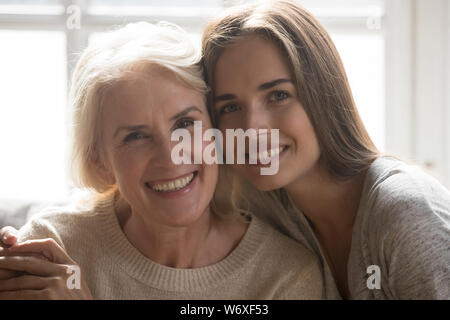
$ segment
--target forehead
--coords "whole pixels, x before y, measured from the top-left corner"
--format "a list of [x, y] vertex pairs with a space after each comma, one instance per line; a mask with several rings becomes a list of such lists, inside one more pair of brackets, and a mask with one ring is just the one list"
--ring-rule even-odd
[[120, 81], [106, 91], [104, 95], [102, 103], [104, 119], [125, 120], [133, 121], [144, 120], [143, 118], [168, 115], [193, 105], [199, 108], [205, 108], [204, 97], [202, 93], [188, 86], [177, 77], [173, 72], [160, 68], [155, 68], [149, 71], [134, 73], [129, 77]]
[[258, 85], [282, 77], [290, 77], [290, 70], [287, 58], [275, 43], [259, 35], [255, 35], [246, 37], [224, 50], [216, 63], [215, 72], [215, 88], [219, 91], [247, 84], [245, 87], [253, 85]]

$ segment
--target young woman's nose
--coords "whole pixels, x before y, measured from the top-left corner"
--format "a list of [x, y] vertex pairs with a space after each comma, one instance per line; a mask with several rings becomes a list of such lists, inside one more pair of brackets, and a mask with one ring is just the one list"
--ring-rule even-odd
[[246, 112], [244, 113], [243, 122], [244, 130], [251, 129], [259, 130], [260, 129], [269, 129], [270, 127], [269, 122], [269, 118], [267, 112], [264, 111], [263, 108], [247, 108]]

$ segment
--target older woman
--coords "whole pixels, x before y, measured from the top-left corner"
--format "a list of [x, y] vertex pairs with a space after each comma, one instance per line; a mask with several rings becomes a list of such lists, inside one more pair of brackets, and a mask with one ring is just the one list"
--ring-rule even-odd
[[[171, 158], [173, 131], [182, 128], [192, 132], [194, 121], [201, 121], [205, 130], [211, 127], [204, 97], [206, 89], [198, 66], [199, 56], [184, 32], [172, 25], [153, 25], [138, 22], [111, 33], [103, 40], [90, 45], [81, 56], [74, 73], [72, 86], [73, 116], [73, 162], [76, 184], [95, 190], [97, 195], [92, 202], [68, 208], [50, 208], [32, 220], [19, 231], [19, 244], [3, 251], [0, 266], [4, 273], [0, 285], [0, 298], [186, 299], [317, 299], [322, 297], [322, 280], [316, 258], [301, 245], [285, 237], [254, 216], [235, 214], [225, 200], [213, 201], [218, 175], [218, 166], [214, 164], [174, 164]], [[19, 272], [5, 275], [5, 270]], [[44, 259], [29, 254], [41, 254]]]

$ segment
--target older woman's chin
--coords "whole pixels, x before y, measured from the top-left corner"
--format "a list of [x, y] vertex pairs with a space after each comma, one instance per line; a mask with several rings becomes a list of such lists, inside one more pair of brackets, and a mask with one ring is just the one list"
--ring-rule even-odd
[[163, 224], [174, 227], [177, 226], [182, 227], [191, 225], [196, 223], [204, 214], [209, 212], [209, 206], [214, 192], [214, 188], [206, 188], [202, 183], [197, 176], [188, 187], [179, 190], [167, 192], [156, 191], [147, 187], [146, 194], [146, 199], [143, 200], [145, 206], [150, 209], [145, 211], [148, 212], [155, 216], [159, 216], [158, 220]]

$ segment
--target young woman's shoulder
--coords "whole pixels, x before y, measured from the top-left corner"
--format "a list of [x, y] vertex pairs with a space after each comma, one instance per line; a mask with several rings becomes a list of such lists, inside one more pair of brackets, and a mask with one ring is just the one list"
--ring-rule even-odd
[[382, 157], [374, 162], [368, 171], [357, 218], [355, 224], [361, 235], [362, 249], [366, 250], [365, 257], [371, 257], [374, 262], [380, 260], [384, 267], [392, 295], [399, 299], [421, 298], [425, 299], [450, 298], [450, 192], [435, 179], [417, 167], [406, 164], [394, 158]]
[[429, 223], [433, 221], [439, 224], [444, 223], [450, 223], [450, 192], [434, 178], [416, 166], [410, 165], [391, 157], [381, 157], [372, 164], [367, 174], [361, 201], [361, 210], [366, 211], [369, 217], [380, 223], [384, 223], [393, 227], [400, 225], [405, 226], [414, 225], [424, 219]]

